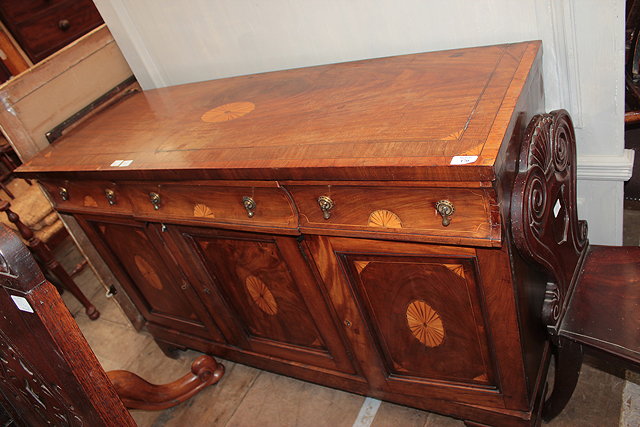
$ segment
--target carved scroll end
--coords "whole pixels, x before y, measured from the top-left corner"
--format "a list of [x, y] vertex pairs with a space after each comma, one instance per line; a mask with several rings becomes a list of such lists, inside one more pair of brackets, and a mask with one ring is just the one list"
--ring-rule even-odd
[[548, 282], [546, 286], [545, 295], [542, 308], [542, 319], [548, 330], [551, 335], [556, 336], [558, 329], [561, 309], [563, 304], [563, 298], [557, 285], [553, 282]]

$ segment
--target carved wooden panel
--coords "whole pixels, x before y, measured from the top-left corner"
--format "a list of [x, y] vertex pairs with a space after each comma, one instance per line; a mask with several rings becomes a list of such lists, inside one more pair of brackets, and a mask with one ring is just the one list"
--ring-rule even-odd
[[145, 317], [150, 321], [192, 334], [222, 340], [221, 335], [212, 327], [203, 307], [198, 301], [189, 283], [182, 276], [170, 256], [157, 246], [163, 247], [161, 236], [155, 229], [145, 229], [143, 223], [87, 218], [86, 222], [82, 222], [89, 231], [97, 235], [100, 243], [97, 247], [121, 282]]
[[46, 281], [32, 256], [16, 235], [4, 226], [0, 227], [0, 403], [18, 426], [124, 426], [135, 426], [134, 422], [80, 331], [53, 285]]
[[58, 385], [47, 381], [38, 371], [11, 341], [7, 335], [0, 331], [0, 376], [1, 388], [7, 399], [17, 406], [23, 409], [28, 407], [33, 419], [38, 418], [43, 425], [48, 424], [68, 426], [82, 426], [88, 424], [74, 407], [74, 403]]
[[514, 185], [511, 207], [513, 237], [517, 247], [524, 256], [542, 266], [548, 274], [548, 280], [543, 311], [543, 319], [551, 332], [555, 333], [566, 303], [567, 297], [579, 273], [579, 269], [588, 245], [586, 221], [578, 221], [576, 197], [576, 153], [574, 128], [569, 114], [562, 109], [546, 114], [536, 115], [531, 121], [526, 131], [520, 154], [518, 172]]
[[258, 353], [275, 356], [284, 356], [289, 359], [353, 373], [353, 368], [347, 360], [345, 351], [327, 310], [325, 301], [303, 258], [295, 238], [233, 232], [220, 230], [183, 227], [178, 234], [194, 254], [193, 259], [200, 259], [207, 280], [215, 290], [203, 294], [204, 300], [208, 303], [216, 322], [230, 334], [229, 340], [238, 346]]

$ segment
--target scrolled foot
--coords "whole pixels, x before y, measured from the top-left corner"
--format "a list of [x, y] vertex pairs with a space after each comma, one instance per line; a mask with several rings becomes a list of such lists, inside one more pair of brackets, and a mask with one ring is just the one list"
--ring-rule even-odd
[[178, 405], [193, 396], [206, 387], [217, 383], [222, 377], [224, 373], [224, 366], [208, 355], [202, 355], [192, 363], [191, 372], [171, 383], [162, 385], [151, 384], [138, 376], [128, 371], [111, 371], [107, 373], [117, 392], [127, 408], [132, 409], [155, 410], [163, 410]]

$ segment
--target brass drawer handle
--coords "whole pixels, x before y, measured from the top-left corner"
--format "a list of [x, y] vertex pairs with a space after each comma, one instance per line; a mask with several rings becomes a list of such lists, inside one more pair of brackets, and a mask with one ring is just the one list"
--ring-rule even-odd
[[455, 209], [453, 204], [448, 200], [441, 200], [436, 203], [435, 207], [437, 212], [442, 216], [442, 225], [446, 227], [450, 224], [451, 220], [451, 216], [455, 213]]
[[65, 201], [69, 200], [69, 194], [68, 190], [64, 187], [59, 187], [59, 194], [62, 200]]
[[155, 192], [150, 192], [149, 195], [149, 199], [155, 210], [159, 210], [160, 208], [161, 198], [159, 194]]
[[334, 201], [333, 203], [332, 199], [327, 196], [320, 196], [318, 199], [318, 203], [323, 213], [323, 217], [326, 221], [330, 218], [331, 214], [331, 210], [334, 206]]
[[248, 217], [251, 218], [254, 216], [256, 207], [256, 203], [254, 199], [253, 198], [248, 196], [244, 196], [242, 200], [245, 208], [247, 212]]
[[105, 196], [110, 206], [111, 204], [112, 206], [116, 204], [116, 198], [115, 191], [111, 189], [106, 189], [104, 190]]

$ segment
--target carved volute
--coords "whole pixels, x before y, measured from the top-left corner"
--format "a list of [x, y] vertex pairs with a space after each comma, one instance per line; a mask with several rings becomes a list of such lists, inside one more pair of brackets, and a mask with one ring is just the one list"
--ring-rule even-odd
[[511, 209], [513, 238], [517, 247], [524, 257], [538, 264], [548, 273], [548, 280], [543, 308], [543, 320], [551, 333], [555, 333], [566, 304], [566, 297], [570, 292], [579, 272], [580, 266], [588, 245], [586, 221], [578, 221], [576, 201], [576, 170], [575, 135], [570, 115], [564, 110], [557, 110], [547, 114], [535, 115], [526, 130], [520, 153], [518, 170], [513, 189]]

